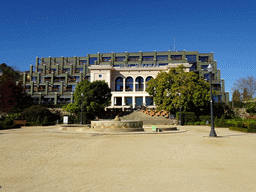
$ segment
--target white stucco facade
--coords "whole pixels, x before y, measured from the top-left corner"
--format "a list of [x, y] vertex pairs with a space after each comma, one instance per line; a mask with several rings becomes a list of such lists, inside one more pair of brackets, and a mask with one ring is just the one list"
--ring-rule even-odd
[[[154, 107], [153, 99], [146, 91], [146, 82], [152, 78], [156, 78], [157, 74], [161, 71], [168, 71], [171, 67], [176, 67], [181, 64], [180, 62], [175, 64], [169, 64], [165, 66], [136, 67], [113, 67], [109, 65], [93, 65], [89, 67], [90, 71], [90, 81], [103, 80], [108, 84], [111, 90], [112, 95], [111, 100], [111, 106], [109, 107], [116, 108], [121, 108], [141, 106]], [[186, 68], [187, 73], [192, 64], [186, 63], [182, 63]]]

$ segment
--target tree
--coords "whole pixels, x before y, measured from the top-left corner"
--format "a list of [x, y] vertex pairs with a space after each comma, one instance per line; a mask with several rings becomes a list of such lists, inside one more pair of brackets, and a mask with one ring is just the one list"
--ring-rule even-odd
[[12, 81], [4, 81], [0, 88], [0, 111], [5, 112], [20, 112], [24, 110], [25, 108], [30, 107], [33, 103], [33, 98], [25, 93], [22, 87], [23, 86], [17, 85]]
[[12, 67], [8, 66], [4, 63], [2, 63], [1, 65], [0, 63], [0, 68], [3, 73], [1, 77], [0, 78], [1, 79], [0, 82], [0, 88], [5, 82], [9, 81], [13, 81], [13, 82], [17, 81], [20, 77], [20, 76], [19, 72], [14, 70]]
[[[210, 91], [209, 93], [210, 88], [209, 83], [200, 78], [196, 73], [192, 72], [185, 72], [185, 68], [182, 64], [176, 68], [172, 68], [167, 72], [160, 72], [155, 79], [151, 79], [148, 83], [148, 87], [146, 90], [149, 94], [153, 96], [155, 104], [157, 105], [158, 110], [165, 110], [169, 112], [174, 113], [178, 110], [181, 104], [183, 111], [192, 111], [198, 114], [204, 110], [205, 106], [209, 106], [210, 96]], [[179, 98], [179, 93], [181, 93], [181, 98]]]
[[236, 102], [241, 101], [241, 94], [238, 89], [235, 89], [232, 96], [232, 101]]
[[255, 76], [251, 75], [252, 76], [246, 76], [248, 77], [241, 78], [235, 81], [233, 89], [235, 89], [239, 90], [242, 94], [242, 96], [244, 92], [244, 96], [242, 100], [250, 99], [254, 97], [256, 92], [256, 80]]
[[[74, 95], [74, 97], [75, 103], [71, 103], [64, 107], [66, 111], [78, 114], [80, 111], [82, 105], [83, 113], [87, 119], [93, 119], [96, 117], [94, 116], [99, 116], [104, 109], [105, 107], [109, 106], [111, 99], [111, 90], [108, 86], [108, 84], [103, 81], [99, 81], [89, 82], [88, 80], [84, 80], [86, 81], [81, 82], [76, 88]], [[83, 100], [81, 97], [81, 93], [83, 93]]]

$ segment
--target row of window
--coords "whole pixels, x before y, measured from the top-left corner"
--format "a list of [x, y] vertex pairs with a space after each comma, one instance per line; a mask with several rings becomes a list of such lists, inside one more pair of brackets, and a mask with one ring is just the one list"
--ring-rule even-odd
[[[114, 100], [114, 105], [117, 106], [122, 106], [123, 103], [122, 98], [123, 97], [115, 97]], [[124, 104], [130, 106], [134, 105], [133, 104], [133, 98], [131, 97], [124, 97]], [[143, 97], [135, 97], [135, 105], [137, 106], [141, 106], [145, 105], [143, 103]], [[153, 105], [153, 97], [147, 97], [145, 98], [146, 104], [145, 102], [146, 106], [150, 106]]]
[[[135, 83], [134, 80], [132, 77], [129, 77], [125, 78], [125, 91], [133, 91], [134, 89], [134, 82], [135, 84], [135, 91], [144, 91], [144, 81], [143, 77], [140, 77], [140, 76], [135, 79]], [[124, 79], [122, 77], [118, 77], [117, 79], [116, 77], [115, 84], [115, 91], [123, 91], [124, 87]], [[146, 82], [147, 82], [153, 78], [153, 77], [150, 76], [146, 78]]]
[[[66, 92], [74, 92], [76, 87], [76, 85], [67, 85], [63, 87], [63, 91]], [[48, 88], [48, 91], [51, 92], [60, 92], [61, 90], [61, 86], [59, 85], [53, 85], [53, 86]], [[34, 92], [45, 92], [46, 90], [46, 86], [44, 85], [40, 85], [37, 87], [38, 86], [34, 86]], [[28, 92], [32, 91], [31, 90], [31, 86], [30, 85], [26, 85], [25, 87], [25, 91]]]
[[[157, 55], [156, 58], [152, 55], [150, 56], [142, 56], [142, 61], [155, 61], [153, 60], [162, 61], [167, 61], [168, 59], [168, 55]], [[197, 55], [186, 55], [186, 57], [189, 63], [195, 63], [196, 61]], [[66, 65], [73, 65], [74, 63], [74, 59], [72, 58], [65, 58], [64, 63]], [[126, 61], [125, 58], [125, 56], [116, 56], [114, 59], [114, 61], [118, 62], [122, 62]], [[171, 55], [170, 58], [172, 60], [181, 60], [183, 59], [182, 55]], [[128, 61], [140, 61], [140, 56], [129, 56], [128, 59]], [[209, 62], [209, 56], [199, 56], [199, 61], [204, 62]], [[90, 57], [89, 60], [89, 64], [91, 65], [95, 64], [96, 61], [97, 63], [97, 57]], [[111, 61], [111, 57], [102, 57], [100, 61], [103, 62], [109, 62]], [[84, 65], [88, 64], [87, 60], [79, 60], [79, 65]], [[43, 64], [49, 65], [49, 61], [42, 61], [42, 65]], [[61, 61], [53, 61], [55, 65], [56, 64], [61, 64]]]
[[[186, 55], [186, 57], [189, 63], [196, 63], [197, 61], [197, 56], [195, 55]], [[168, 61], [168, 55], [159, 55], [161, 56], [156, 56], [156, 61]], [[142, 56], [142, 61], [155, 61], [154, 56]], [[170, 59], [173, 60], [181, 60], [183, 59], [182, 55], [171, 55]], [[130, 56], [128, 59], [128, 61], [140, 61], [140, 56]], [[204, 62], [209, 62], [209, 57], [207, 56], [199, 56], [199, 61]], [[89, 64], [91, 65], [95, 64], [96, 61], [97, 63], [97, 57], [93, 57], [89, 58]], [[115, 61], [118, 62], [123, 62], [125, 61], [125, 57], [124, 56], [122, 57], [115, 57]], [[102, 57], [101, 62], [107, 62], [111, 61], [111, 57]], [[80, 65], [84, 65], [87, 64], [87, 60], [80, 60], [79, 63]]]
[[[80, 76], [73, 76], [68, 78], [68, 82], [80, 82]], [[41, 75], [40, 79], [40, 83], [45, 82], [51, 82], [51, 77], [42, 77]], [[53, 82], [65, 82], [65, 77], [54, 77]], [[32, 77], [31, 80], [31, 82], [35, 82], [36, 84], [37, 80], [37, 77]]]

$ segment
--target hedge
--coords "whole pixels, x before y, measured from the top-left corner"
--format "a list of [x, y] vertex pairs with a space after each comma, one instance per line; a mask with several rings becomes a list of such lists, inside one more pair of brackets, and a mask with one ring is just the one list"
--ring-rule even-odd
[[[189, 123], [194, 123], [195, 119], [195, 113], [193, 112], [181, 112], [181, 125], [183, 125]], [[180, 118], [180, 112], [177, 112], [176, 114], [176, 118], [179, 122]]]

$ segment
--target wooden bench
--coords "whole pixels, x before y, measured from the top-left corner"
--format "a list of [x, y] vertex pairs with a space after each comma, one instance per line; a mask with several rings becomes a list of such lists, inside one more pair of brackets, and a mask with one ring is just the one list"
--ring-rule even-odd
[[19, 125], [21, 125], [25, 126], [26, 122], [26, 120], [14, 120], [14, 124]]

